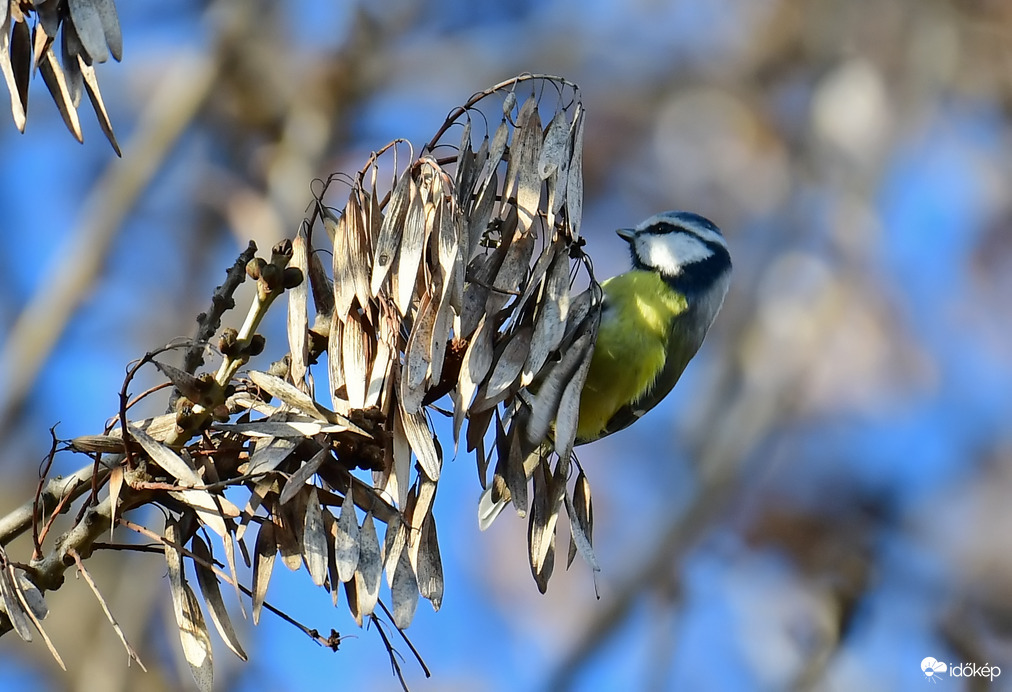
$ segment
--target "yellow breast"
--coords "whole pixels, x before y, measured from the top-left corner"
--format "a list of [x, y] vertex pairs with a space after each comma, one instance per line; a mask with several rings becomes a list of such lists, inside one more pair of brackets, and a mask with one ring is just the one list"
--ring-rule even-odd
[[577, 436], [582, 443], [599, 438], [610, 420], [622, 406], [634, 403], [651, 387], [665, 364], [672, 320], [687, 309], [685, 298], [671, 289], [656, 272], [634, 270], [602, 282], [606, 300], [594, 352], [581, 398]]

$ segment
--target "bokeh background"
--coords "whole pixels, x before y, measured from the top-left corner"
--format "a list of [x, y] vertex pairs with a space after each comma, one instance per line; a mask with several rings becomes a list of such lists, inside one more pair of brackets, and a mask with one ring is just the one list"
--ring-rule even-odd
[[[476, 527], [477, 480], [472, 459], [462, 452], [445, 470], [436, 504], [448, 590], [439, 614], [423, 603], [409, 634], [433, 674], [428, 681], [401, 644], [414, 690], [898, 690], [923, 688], [922, 658], [1002, 667], [993, 689], [1012, 688], [1012, 4], [1002, 0], [580, 0], [383, 0], [372, 2], [221, 0], [216, 2], [118, 3], [126, 45], [123, 63], [101, 65], [97, 74], [125, 156], [117, 160], [85, 106], [83, 147], [68, 134], [40, 79], [33, 82], [27, 132], [0, 119], [0, 512], [31, 498], [53, 424], [62, 438], [97, 432], [115, 409], [126, 362], [178, 335], [186, 335], [240, 249], [254, 238], [262, 249], [295, 232], [311, 200], [311, 179], [360, 168], [369, 152], [400, 136], [421, 144], [470, 94], [523, 71], [556, 73], [580, 84], [587, 110], [585, 232], [598, 277], [624, 271], [627, 250], [611, 230], [674, 207], [710, 216], [726, 231], [737, 272], [723, 312], [674, 394], [635, 427], [578, 451], [594, 490], [598, 575], [579, 560], [540, 596], [526, 566], [525, 523], [507, 513], [484, 535]], [[101, 553], [88, 564], [149, 673], [132, 668], [88, 588], [73, 576], [52, 596], [48, 628], [70, 671], [61, 673], [39, 641], [28, 646], [9, 634], [0, 644], [0, 690], [191, 690], [170, 614], [164, 562], [156, 556]], [[377, 632], [361, 630], [305, 576], [278, 568], [267, 598], [312, 627], [352, 635], [332, 654], [276, 618], [242, 624], [249, 664], [215, 649], [219, 690], [398, 690]], [[269, 357], [283, 352], [283, 314], [267, 324]], [[939, 689], [989, 689], [984, 679], [941, 676]], [[80, 461], [67, 458], [55, 470], [69, 473]]]

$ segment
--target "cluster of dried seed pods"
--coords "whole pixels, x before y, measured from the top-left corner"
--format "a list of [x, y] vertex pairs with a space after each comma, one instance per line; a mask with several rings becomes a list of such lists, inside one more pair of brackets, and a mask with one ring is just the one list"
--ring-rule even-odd
[[[430, 419], [432, 403], [449, 398], [455, 448], [466, 424], [466, 448], [476, 454], [482, 487], [497, 510], [509, 500], [526, 517], [532, 482], [534, 511], [529, 513], [531, 570], [543, 591], [552, 572], [556, 521], [563, 506], [571, 507], [574, 541], [592, 565], [590, 510], [577, 512], [568, 488], [580, 393], [592, 352], [601, 306], [601, 291], [579, 246], [579, 221], [582, 208], [582, 147], [584, 115], [577, 88], [559, 79], [526, 76], [478, 94], [450, 115], [437, 135], [385, 186], [379, 185], [384, 158], [397, 158], [399, 142], [378, 153], [352, 181], [346, 204], [334, 212], [321, 201], [318, 217], [333, 243], [332, 300], [328, 294], [329, 279], [307, 259], [317, 312], [316, 329], [326, 333], [331, 403], [336, 411], [375, 410], [388, 439], [380, 464], [374, 468], [374, 489], [396, 508], [405, 509], [409, 491], [439, 481], [443, 453]], [[582, 473], [574, 486], [589, 509], [589, 488]], [[500, 120], [491, 134], [487, 112], [493, 103]], [[546, 126], [539, 112], [548, 104], [554, 111]], [[582, 291], [573, 290], [580, 268], [585, 269]], [[292, 351], [305, 350], [300, 335], [294, 334]], [[476, 123], [486, 125], [480, 138], [473, 130]], [[447, 142], [456, 125], [461, 138]], [[421, 473], [412, 477], [413, 460]]]

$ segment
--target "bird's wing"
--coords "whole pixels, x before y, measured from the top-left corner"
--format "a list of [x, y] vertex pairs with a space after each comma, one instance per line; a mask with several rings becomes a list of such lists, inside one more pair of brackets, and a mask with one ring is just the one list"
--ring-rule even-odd
[[694, 334], [688, 333], [682, 328], [687, 318], [684, 314], [673, 318], [669, 338], [672, 345], [669, 351], [664, 365], [652, 384], [633, 403], [620, 407], [608, 421], [600, 437], [606, 436], [624, 429], [632, 424], [655, 406], [668, 394], [678, 381], [685, 368], [700, 346], [702, 339], [697, 339]]

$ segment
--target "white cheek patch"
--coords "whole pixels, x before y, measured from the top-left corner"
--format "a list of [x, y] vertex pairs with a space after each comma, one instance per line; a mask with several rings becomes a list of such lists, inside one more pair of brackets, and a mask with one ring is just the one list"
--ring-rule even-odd
[[637, 254], [645, 264], [659, 270], [663, 273], [672, 276], [679, 274], [683, 266], [707, 259], [712, 256], [712, 252], [698, 237], [681, 232], [674, 232], [661, 235], [649, 234], [642, 234], [636, 237]]

